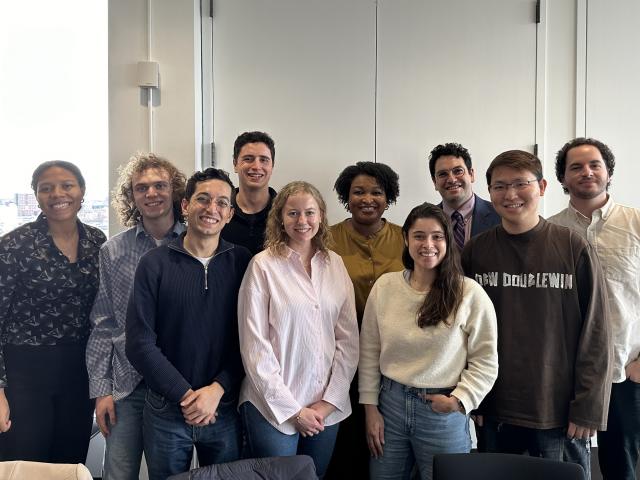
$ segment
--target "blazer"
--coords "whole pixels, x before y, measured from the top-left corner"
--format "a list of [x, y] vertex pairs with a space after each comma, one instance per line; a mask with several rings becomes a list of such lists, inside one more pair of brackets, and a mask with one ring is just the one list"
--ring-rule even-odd
[[472, 215], [471, 234], [470, 236], [473, 237], [501, 223], [501, 217], [496, 212], [491, 202], [485, 200], [474, 194], [475, 200], [474, 210]]

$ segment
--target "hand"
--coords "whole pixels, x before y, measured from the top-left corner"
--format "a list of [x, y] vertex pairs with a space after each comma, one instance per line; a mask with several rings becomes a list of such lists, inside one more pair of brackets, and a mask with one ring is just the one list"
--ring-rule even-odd
[[116, 417], [114, 400], [112, 395], [105, 395], [97, 398], [95, 407], [96, 415], [96, 421], [102, 434], [106, 437], [110, 434], [109, 425], [116, 425]]
[[383, 455], [384, 437], [384, 420], [376, 405], [364, 405], [366, 418], [366, 429], [367, 443], [372, 456], [377, 459]]
[[438, 413], [443, 413], [443, 414], [460, 411], [462, 413], [464, 413], [460, 403], [458, 399], [454, 396], [448, 396], [440, 394], [420, 394], [421, 398], [431, 403], [432, 410]]
[[324, 430], [324, 421], [322, 415], [312, 408], [304, 407], [294, 418], [294, 424], [296, 429], [303, 437], [312, 436], [319, 433]]
[[323, 400], [321, 400], [307, 407], [314, 410], [321, 415], [324, 425], [324, 420], [332, 413], [336, 410], [336, 407], [330, 403]]
[[0, 433], [6, 432], [11, 428], [10, 410], [9, 405], [4, 392], [4, 388], [0, 388]]
[[636, 383], [640, 383], [640, 359], [637, 359], [632, 362], [626, 366], [625, 370], [627, 378], [631, 380], [632, 382]]
[[224, 389], [218, 382], [214, 382], [212, 385], [206, 386], [194, 391], [190, 388], [183, 398], [180, 403], [183, 415], [187, 424], [194, 426], [205, 426], [215, 422], [219, 403], [224, 393]]
[[573, 422], [569, 422], [567, 433], [567, 438], [572, 439], [580, 439], [587, 440], [591, 437], [595, 435], [596, 430], [574, 424]]
[[471, 415], [470, 417], [475, 423], [478, 427], [483, 427], [483, 415]]

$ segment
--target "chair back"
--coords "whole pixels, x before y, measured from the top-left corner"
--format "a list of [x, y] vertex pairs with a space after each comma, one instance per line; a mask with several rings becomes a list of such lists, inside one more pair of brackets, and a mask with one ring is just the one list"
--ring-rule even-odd
[[529, 456], [497, 453], [470, 453], [466, 454], [443, 454], [434, 456], [433, 480], [569, 480], [586, 480], [583, 468], [576, 464]]

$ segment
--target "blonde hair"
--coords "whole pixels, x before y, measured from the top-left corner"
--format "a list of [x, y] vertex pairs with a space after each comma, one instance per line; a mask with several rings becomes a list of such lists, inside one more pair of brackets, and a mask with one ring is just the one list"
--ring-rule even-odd
[[142, 216], [135, 204], [132, 186], [133, 175], [139, 174], [149, 169], [159, 169], [164, 170], [168, 173], [172, 190], [172, 198], [174, 221], [183, 221], [181, 201], [184, 196], [186, 179], [183, 173], [176, 168], [173, 164], [166, 159], [158, 156], [153, 153], [144, 153], [138, 152], [130, 158], [128, 163], [118, 168], [119, 176], [118, 181], [112, 192], [113, 196], [112, 206], [118, 215], [120, 222], [127, 227], [135, 226], [142, 221]]
[[308, 182], [300, 181], [294, 181], [284, 186], [279, 192], [274, 199], [268, 216], [265, 234], [265, 249], [269, 249], [273, 252], [279, 255], [285, 255], [285, 247], [289, 238], [283, 227], [283, 210], [288, 198], [296, 194], [303, 193], [311, 195], [317, 203], [321, 214], [321, 220], [319, 224], [319, 230], [312, 240], [313, 246], [320, 251], [327, 254], [332, 241], [326, 213], [326, 204], [321, 194], [317, 188]]

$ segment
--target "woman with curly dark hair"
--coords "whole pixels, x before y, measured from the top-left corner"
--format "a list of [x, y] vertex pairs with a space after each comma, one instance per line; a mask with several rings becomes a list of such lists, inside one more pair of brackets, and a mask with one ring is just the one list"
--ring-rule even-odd
[[[360, 162], [345, 168], [340, 174], [334, 185], [339, 199], [351, 216], [330, 228], [334, 241], [333, 250], [341, 256], [354, 286], [358, 324], [361, 324], [364, 308], [370, 291], [378, 277], [384, 273], [402, 270], [402, 256], [403, 240], [401, 228], [383, 218], [384, 212], [396, 201], [399, 194], [399, 177], [388, 165], [372, 162]], [[351, 400], [354, 414], [341, 425], [329, 472], [329, 478], [368, 478], [369, 453], [364, 436], [364, 411], [358, 403], [356, 378], [351, 387]]]

